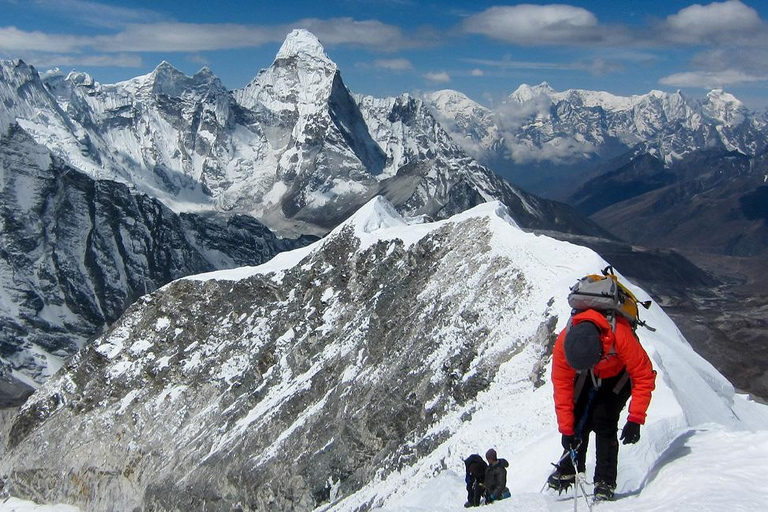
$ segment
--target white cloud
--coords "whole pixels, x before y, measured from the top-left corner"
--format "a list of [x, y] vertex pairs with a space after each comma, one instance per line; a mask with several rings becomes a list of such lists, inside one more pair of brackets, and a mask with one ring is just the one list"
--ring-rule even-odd
[[633, 27], [623, 24], [609, 25], [601, 24], [594, 13], [586, 9], [565, 4], [497, 6], [466, 18], [462, 26], [463, 32], [484, 35], [497, 40], [524, 46], [545, 46], [560, 45], [589, 46], [616, 49], [620, 48], [661, 47], [688, 45], [733, 43], [754, 46], [768, 46], [768, 26], [760, 17], [757, 11], [738, 0], [729, 0], [724, 2], [715, 2], [705, 5], [695, 4], [685, 8], [659, 22]]
[[374, 61], [374, 66], [380, 68], [387, 69], [395, 71], [405, 71], [413, 69], [413, 64], [407, 59], [399, 58], [397, 59], [379, 59]]
[[716, 2], [706, 5], [695, 4], [685, 8], [667, 18], [662, 27], [663, 34], [670, 40], [690, 44], [729, 42], [748, 42], [749, 38], [760, 36], [765, 37], [766, 28], [757, 11], [738, 0], [731, 0], [721, 3]]
[[92, 40], [86, 37], [63, 35], [51, 35], [40, 32], [29, 32], [20, 30], [15, 27], [0, 27], [0, 48], [6, 51], [13, 51], [17, 52], [26, 51], [57, 52], [65, 52], [76, 51], [89, 45]]
[[697, 71], [677, 73], [661, 78], [659, 84], [680, 87], [687, 87], [708, 89], [719, 88], [741, 84], [768, 81], [768, 75], [761, 76], [757, 76], [737, 70], [726, 70], [717, 72], [705, 71]]
[[[14, 51], [27, 50], [57, 52], [65, 52], [81, 50], [88, 48], [103, 52], [193, 52], [255, 47], [268, 43], [280, 43], [293, 28], [305, 28], [315, 34], [324, 45], [341, 45], [369, 47], [376, 50], [389, 51], [426, 44], [408, 37], [397, 27], [376, 21], [359, 21], [349, 18], [337, 18], [327, 20], [307, 19], [284, 25], [262, 26], [235, 24], [202, 24], [171, 22], [143, 23], [129, 23], [120, 31], [113, 34], [94, 36], [53, 35], [40, 32], [28, 32], [12, 27], [0, 28], [0, 48]], [[76, 4], [89, 4], [78, 0]]]
[[599, 24], [596, 15], [585, 9], [562, 4], [542, 5], [523, 4], [515, 6], [497, 6], [470, 17], [464, 21], [463, 28], [467, 33], [482, 34], [500, 40], [523, 45], [581, 44], [602, 42], [608, 35], [608, 30]]
[[451, 81], [451, 77], [448, 73], [443, 71], [444, 72], [432, 72], [424, 74], [423, 77], [428, 81], [434, 83], [447, 83]]
[[484, 71], [478, 68], [471, 70], [471, 76], [480, 77], [484, 76]]
[[127, 54], [91, 55], [79, 54], [59, 55], [45, 53], [47, 54], [34, 54], [29, 56], [25, 56], [24, 60], [38, 68], [43, 69], [54, 67], [76, 67], [80, 66], [97, 67], [112, 67], [135, 68], [141, 67], [143, 62], [141, 56], [134, 54]]

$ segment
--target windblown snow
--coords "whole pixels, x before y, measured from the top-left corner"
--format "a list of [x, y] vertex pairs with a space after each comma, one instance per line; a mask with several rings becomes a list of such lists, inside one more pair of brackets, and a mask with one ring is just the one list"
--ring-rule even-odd
[[[577, 278], [606, 266], [605, 260], [586, 248], [519, 230], [500, 202], [488, 203], [440, 222], [410, 225], [383, 198], [375, 198], [327, 237], [304, 249], [280, 254], [265, 265], [200, 275], [168, 285], [123, 318], [123, 326], [96, 341], [96, 349], [110, 360], [108, 371], [117, 371], [127, 364], [134, 375], [159, 364], [156, 354], [122, 331], [149, 321], [148, 307], [185, 282], [233, 289], [255, 276], [264, 276], [279, 288], [293, 271], [315, 276], [316, 289], [310, 303], [323, 320], [312, 336], [332, 335], [325, 347], [300, 374], [288, 371], [292, 351], [301, 350], [302, 326], [288, 329], [276, 340], [275, 363], [264, 374], [261, 387], [243, 416], [184, 440], [189, 424], [216, 410], [222, 397], [208, 391], [191, 416], [165, 428], [175, 431], [176, 449], [188, 449], [182, 443], [204, 443], [207, 461], [220, 453], [237, 454], [248, 436], [263, 435], [263, 422], [308, 386], [331, 361], [350, 360], [339, 380], [351, 400], [362, 381], [369, 383], [385, 374], [390, 368], [367, 366], [368, 320], [346, 325], [339, 287], [322, 284], [322, 271], [363, 265], [361, 257], [379, 246], [382, 264], [390, 268], [424, 256], [426, 249], [445, 252], [415, 300], [436, 305], [422, 315], [446, 315], [428, 336], [440, 336], [441, 342], [418, 362], [437, 383], [458, 350], [477, 352], [454, 378], [466, 384], [481, 374], [491, 376], [487, 386], [466, 401], [448, 400], [438, 386], [433, 397], [418, 402], [429, 422], [403, 435], [402, 445], [415, 447], [395, 466], [385, 457], [379, 472], [352, 492], [345, 495], [338, 479], [328, 474], [328, 502], [318, 504], [318, 511], [353, 511], [379, 508], [389, 511], [443, 511], [463, 509], [465, 496], [462, 458], [492, 448], [509, 461], [508, 482], [513, 498], [492, 505], [499, 511], [572, 511], [573, 500], [540, 491], [560, 451], [549, 376], [548, 342], [568, 319], [567, 290]], [[656, 331], [641, 329], [638, 334], [658, 373], [657, 385], [639, 444], [621, 447], [616, 502], [599, 504], [600, 510], [760, 510], [768, 500], [762, 476], [768, 468], [768, 408], [735, 393], [733, 386], [694, 351], [656, 303], [643, 317]], [[109, 397], [87, 416], [89, 422], [119, 421], [117, 415], [131, 416], [141, 424], [153, 398], [183, 395], [177, 405], [189, 404], [196, 388], [178, 389], [182, 381], [170, 379], [165, 390], [126, 389], [124, 395]], [[245, 335], [254, 350], [266, 342], [269, 314], [261, 318], [206, 318], [219, 326], [220, 339], [205, 338], [184, 348], [184, 364], [216, 357], [233, 341], [227, 327], [246, 324], [254, 326]], [[336, 397], [334, 387], [296, 413], [260, 452], [250, 455], [254, 471], [294, 442], [295, 437]], [[229, 357], [227, 365], [204, 367], [220, 373], [207, 379], [224, 381], [223, 390], [249, 370], [248, 358]], [[74, 383], [61, 374], [32, 397], [29, 407], [59, 393], [64, 398]], [[152, 328], [170, 333], [177, 319], [152, 319]], [[29, 510], [30, 505], [12, 499], [1, 510]], [[338, 253], [341, 240], [358, 239], [351, 253]], [[317, 451], [333, 450], [338, 439], [318, 440]], [[480, 328], [467, 333], [460, 319], [470, 317]], [[395, 244], [403, 244], [403, 260], [382, 262], [397, 252]], [[70, 416], [63, 408], [46, 420], [51, 424]], [[75, 459], [84, 464], [99, 464], [96, 453]], [[12, 454], [9, 464], [22, 468], [21, 454]], [[390, 292], [385, 280], [372, 301]], [[643, 301], [649, 297], [643, 290], [629, 286]], [[296, 299], [297, 290], [283, 290], [289, 301]], [[318, 266], [319, 258], [333, 262], [330, 267]], [[450, 304], [458, 310], [445, 312], [440, 305]], [[414, 380], [413, 385], [429, 388], [427, 382]], [[283, 380], [270, 382], [279, 371]], [[183, 363], [162, 360], [163, 366]], [[400, 320], [418, 323], [418, 317]], [[120, 466], [99, 469], [121, 471]], [[439, 441], [424, 445], [425, 438]], [[135, 501], [141, 501], [139, 485]], [[525, 286], [505, 287], [514, 282]]]

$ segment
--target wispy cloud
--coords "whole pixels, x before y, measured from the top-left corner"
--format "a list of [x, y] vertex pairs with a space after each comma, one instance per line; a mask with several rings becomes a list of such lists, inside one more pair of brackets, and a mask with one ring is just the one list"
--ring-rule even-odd
[[388, 69], [394, 71], [408, 71], [413, 69], [413, 65], [410, 60], [401, 58], [395, 59], [378, 59], [374, 61], [374, 66], [378, 68]]
[[99, 2], [84, 0], [32, 0], [27, 2], [27, 5], [70, 19], [77, 20], [79, 23], [98, 27], [117, 28], [132, 23], [147, 22], [151, 23], [166, 20], [167, 16], [153, 10], [140, 8], [131, 8], [105, 4]]
[[62, 67], [77, 67], [81, 66], [96, 67], [111, 67], [132, 68], [141, 67], [143, 62], [141, 56], [134, 54], [110, 54], [106, 55], [102, 54], [95, 55], [89, 54], [68, 54], [60, 55], [47, 53], [43, 54], [35, 53], [23, 56], [25, 61], [39, 68]]
[[761, 82], [768, 82], [768, 75], [758, 76], [741, 71], [735, 70], [727, 70], [718, 72], [702, 71], [683, 72], [674, 74], [664, 77], [660, 80], [660, 84], [678, 87], [685, 87], [709, 89], [748, 83]]
[[20, 30], [15, 27], [0, 27], [0, 48], [7, 51], [29, 51], [52, 52], [66, 52], [77, 51], [82, 48], [89, 46], [92, 42], [92, 38], [79, 36], [47, 34], [43, 32], [37, 31], [31, 32]]
[[305, 28], [316, 34], [323, 44], [331, 46], [340, 45], [364, 47], [376, 50], [390, 51], [430, 44], [421, 38], [409, 38], [397, 27], [376, 21], [357, 21], [351, 18], [337, 18], [328, 20], [306, 19], [283, 25], [263, 26], [236, 24], [203, 24], [183, 23], [170, 21], [146, 24], [129, 23], [116, 33], [96, 36], [76, 36], [23, 31], [13, 27], [0, 28], [0, 47], [9, 50], [27, 50], [57, 52], [82, 51], [88, 49], [104, 52], [194, 52], [256, 47], [269, 43], [280, 43], [293, 28]]
[[335, 18], [326, 20], [316, 19], [303, 19], [284, 27], [285, 33], [294, 28], [304, 28], [314, 33], [323, 44], [331, 46], [335, 45], [358, 46], [388, 52], [409, 48], [425, 47], [434, 43], [434, 36], [428, 31], [414, 35], [406, 34], [398, 27], [375, 20], [368, 20], [358, 21], [351, 18]]
[[523, 69], [527, 69], [565, 71], [587, 71], [595, 76], [604, 76], [624, 69], [624, 65], [620, 62], [599, 57], [589, 60], [581, 60], [573, 62], [548, 62], [526, 61], [517, 61], [509, 59], [492, 60], [488, 59], [463, 59], [463, 62], [501, 69], [502, 70]]
[[284, 28], [259, 27], [233, 24], [195, 24], [171, 22], [152, 24], [137, 24], [129, 25], [122, 31], [115, 35], [97, 36], [92, 38], [90, 45], [107, 52], [193, 52], [252, 47], [283, 40], [287, 32]]
[[439, 72], [432, 72], [426, 73], [422, 75], [426, 80], [432, 83], [450, 83], [451, 79], [450, 75], [444, 71]]

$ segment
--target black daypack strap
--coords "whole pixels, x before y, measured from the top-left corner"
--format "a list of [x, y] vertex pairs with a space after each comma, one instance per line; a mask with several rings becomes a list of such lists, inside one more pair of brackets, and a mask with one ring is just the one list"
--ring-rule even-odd
[[579, 372], [574, 385], [574, 393], [573, 397], [574, 403], [576, 403], [583, 389], [588, 377], [588, 372]]
[[628, 373], [625, 368], [621, 377], [617, 382], [613, 389], [614, 394], [618, 395], [630, 379], [630, 377]]
[[[602, 383], [602, 379], [595, 377], [593, 372], [590, 369], [589, 371], [579, 372], [574, 385], [574, 404], [577, 401], [589, 377], [591, 377], [593, 388], [598, 389]], [[625, 368], [620, 375], [621, 375], [612, 390], [613, 393], [618, 395], [631, 378]]]

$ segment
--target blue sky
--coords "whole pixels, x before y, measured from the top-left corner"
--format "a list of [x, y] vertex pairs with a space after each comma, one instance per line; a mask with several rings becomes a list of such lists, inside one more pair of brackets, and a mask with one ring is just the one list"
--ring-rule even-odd
[[229, 89], [244, 87], [261, 69], [270, 65], [286, 34], [293, 28], [306, 28], [319, 37], [331, 59], [338, 64], [345, 82], [352, 92], [383, 96], [448, 88], [460, 90], [481, 103], [492, 106], [523, 83], [536, 84], [546, 81], [557, 90], [578, 88], [604, 90], [618, 95], [643, 94], [652, 89], [679, 90], [699, 98], [710, 88], [723, 87], [754, 109], [768, 108], [768, 0], [733, 0], [698, 4], [688, 1], [636, 1], [598, 0], [561, 3], [536, 2], [376, 0], [294, 1], [158, 0], [150, 1], [36, 0], [0, 0], [0, 59], [22, 58], [42, 71], [53, 67], [90, 72], [101, 83], [112, 83], [149, 72], [164, 59], [189, 75], [207, 64]]

